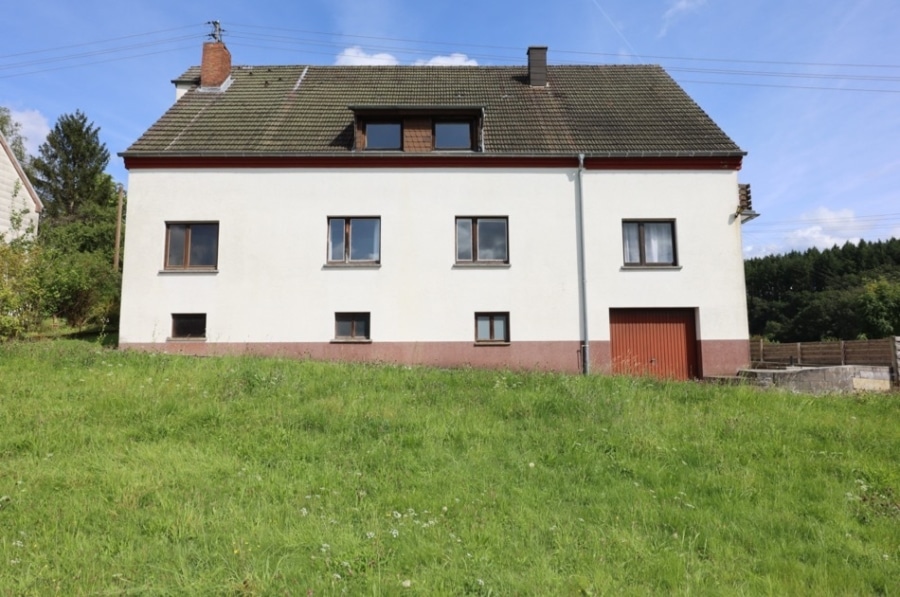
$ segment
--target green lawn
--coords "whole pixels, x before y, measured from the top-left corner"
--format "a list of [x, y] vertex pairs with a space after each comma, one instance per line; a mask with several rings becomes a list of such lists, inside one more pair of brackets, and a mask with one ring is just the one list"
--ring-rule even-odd
[[460, 595], [664, 593], [689, 594], [900, 594], [900, 402], [897, 395], [817, 398], [747, 388], [620, 378], [337, 364], [254, 358], [196, 358], [116, 352], [82, 340], [0, 344], [0, 595], [97, 594], [375, 595], [418, 594]]

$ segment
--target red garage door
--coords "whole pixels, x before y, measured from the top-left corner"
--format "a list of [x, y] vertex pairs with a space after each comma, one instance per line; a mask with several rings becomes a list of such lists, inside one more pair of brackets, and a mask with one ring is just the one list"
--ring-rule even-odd
[[614, 373], [630, 375], [648, 375], [661, 378], [690, 379], [700, 376], [697, 354], [697, 346], [694, 309], [610, 309], [612, 367]]

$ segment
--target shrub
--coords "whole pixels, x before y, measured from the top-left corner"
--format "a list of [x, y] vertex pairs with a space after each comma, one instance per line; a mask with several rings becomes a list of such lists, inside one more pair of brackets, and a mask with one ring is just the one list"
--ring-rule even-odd
[[84, 253], [50, 250], [45, 253], [40, 274], [40, 283], [45, 299], [47, 312], [62, 318], [72, 327], [80, 327], [90, 324], [105, 324], [111, 319], [117, 317], [120, 292], [120, 274], [113, 271], [105, 255], [99, 252]]

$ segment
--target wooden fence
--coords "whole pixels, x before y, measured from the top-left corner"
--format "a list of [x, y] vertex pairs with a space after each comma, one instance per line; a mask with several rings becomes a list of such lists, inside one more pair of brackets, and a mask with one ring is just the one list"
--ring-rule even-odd
[[776, 363], [780, 364], [824, 366], [833, 365], [863, 365], [891, 367], [896, 374], [900, 357], [900, 336], [875, 340], [837, 341], [786, 343], [770, 343], [760, 340], [751, 340], [750, 344], [751, 360], [756, 363]]

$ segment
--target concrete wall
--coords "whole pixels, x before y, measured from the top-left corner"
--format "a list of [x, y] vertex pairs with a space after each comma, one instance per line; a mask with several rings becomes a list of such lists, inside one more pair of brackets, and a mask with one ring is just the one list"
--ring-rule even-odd
[[[266, 345], [267, 350], [333, 356], [334, 312], [362, 311], [371, 313], [372, 346], [353, 348], [361, 359], [401, 360], [441, 364], [502, 364], [577, 370], [580, 327], [576, 265], [575, 169], [342, 169], [132, 170], [129, 180], [129, 208], [120, 339], [123, 346], [163, 349], [171, 330], [171, 313], [207, 313], [207, 347], [169, 346], [170, 350], [208, 352], [213, 342], [229, 353]], [[696, 309], [699, 339], [719, 348], [704, 356], [705, 374], [732, 373], [747, 363], [747, 323], [739, 223], [732, 217], [738, 202], [736, 172], [591, 172], [585, 174], [584, 187], [590, 335], [595, 359], [608, 359], [610, 307], [688, 307]], [[218, 271], [214, 273], [162, 272], [166, 221], [219, 221]], [[337, 268], [326, 266], [326, 229], [328, 216], [377, 216], [381, 218], [381, 266]], [[675, 218], [679, 267], [638, 271], [623, 268], [622, 219]], [[509, 266], [464, 268], [455, 264], [455, 216], [507, 216], [509, 224]], [[509, 311], [512, 348], [473, 347], [475, 311]]]
[[886, 392], [891, 390], [891, 367], [847, 365], [841, 366], [810, 368], [760, 369], [742, 371], [741, 376], [765, 387], [775, 386], [797, 392], [816, 394], [862, 392]]

